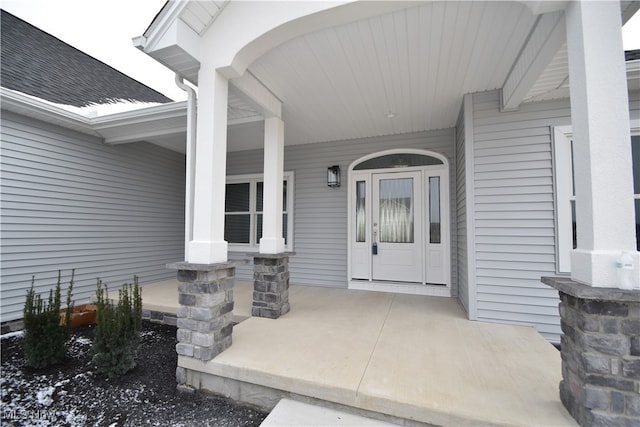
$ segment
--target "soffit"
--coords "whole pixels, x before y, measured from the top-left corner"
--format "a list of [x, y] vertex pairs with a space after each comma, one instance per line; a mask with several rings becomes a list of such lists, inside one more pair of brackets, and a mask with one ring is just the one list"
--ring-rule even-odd
[[188, 26], [198, 34], [202, 35], [205, 31], [214, 21], [221, 12], [229, 0], [221, 0], [217, 1], [213, 0], [202, 0], [194, 1], [192, 0], [187, 2], [187, 4], [180, 14], [180, 19], [185, 22]]
[[[569, 98], [569, 70], [567, 46], [565, 41], [558, 51], [524, 98], [523, 102], [532, 102], [555, 99], [565, 98]], [[622, 24], [626, 23], [640, 7], [640, 2], [636, 1], [625, 0], [620, 2]]]

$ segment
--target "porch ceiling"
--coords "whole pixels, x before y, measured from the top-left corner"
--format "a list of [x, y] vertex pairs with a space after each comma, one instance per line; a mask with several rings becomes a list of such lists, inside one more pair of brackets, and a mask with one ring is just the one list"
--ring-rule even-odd
[[286, 144], [296, 144], [377, 136], [450, 127], [454, 125], [465, 93], [500, 89], [537, 20], [530, 9], [518, 2], [426, 2], [420, 5], [376, 17], [307, 34], [284, 43], [266, 54], [250, 65], [249, 70], [282, 101]]
[[[452, 127], [457, 119], [464, 94], [502, 88], [521, 55], [531, 54], [524, 51], [542, 15], [534, 15], [531, 8], [520, 2], [475, 2], [467, 1], [437, 2], [433, 1], [375, 17], [310, 33], [293, 39], [271, 50], [249, 66], [248, 70], [282, 101], [286, 145], [378, 136]], [[566, 43], [551, 46], [555, 53], [526, 91], [522, 103], [569, 97], [568, 61]], [[232, 126], [229, 133], [229, 150], [236, 150], [261, 147], [263, 126], [258, 122], [243, 125], [240, 130]], [[621, 1], [622, 23], [627, 22], [640, 6], [640, 2]]]

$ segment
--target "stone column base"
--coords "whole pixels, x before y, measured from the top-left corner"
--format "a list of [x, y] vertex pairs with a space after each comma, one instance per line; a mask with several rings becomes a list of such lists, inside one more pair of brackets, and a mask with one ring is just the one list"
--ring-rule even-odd
[[563, 379], [560, 384], [560, 398], [566, 408], [581, 426], [640, 426], [640, 291], [630, 291], [612, 288], [593, 288], [568, 279], [543, 277], [542, 282], [558, 290], [561, 300], [559, 307], [563, 334], [561, 338], [562, 373]]
[[178, 270], [178, 279], [179, 305], [177, 309], [177, 341], [176, 350], [179, 355], [191, 357], [204, 361], [210, 360], [232, 345], [233, 312], [233, 288], [235, 273], [235, 265], [231, 263], [224, 263], [208, 265], [185, 263], [175, 263], [167, 266]]
[[289, 273], [288, 266], [289, 254], [261, 254], [254, 257], [254, 286], [252, 310], [252, 316], [276, 319], [285, 314], [290, 310], [289, 297]]

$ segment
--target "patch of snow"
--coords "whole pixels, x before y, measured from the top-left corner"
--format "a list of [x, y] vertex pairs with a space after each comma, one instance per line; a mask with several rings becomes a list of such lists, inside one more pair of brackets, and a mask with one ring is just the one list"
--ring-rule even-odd
[[47, 387], [49, 388], [38, 391], [36, 395], [36, 399], [39, 404], [43, 406], [48, 406], [52, 404], [53, 402], [52, 395], [55, 390], [55, 387]]
[[93, 118], [113, 114], [136, 110], [164, 104], [161, 103], [153, 102], [140, 102], [121, 99], [112, 99], [109, 103], [101, 104], [91, 104], [84, 107], [80, 107], [52, 102], [20, 91], [11, 91], [45, 104], [59, 108], [67, 111], [76, 114], [89, 118]]
[[66, 413], [65, 419], [66, 423], [70, 425], [72, 427], [82, 427], [86, 425], [87, 421], [87, 416], [85, 415], [80, 414], [76, 414], [74, 409], [70, 409], [72, 410], [67, 414]]
[[140, 333], [140, 337], [143, 338], [152, 337], [156, 335], [157, 334], [153, 331], [141, 331]]
[[137, 102], [131, 102], [133, 101], [119, 99], [114, 101], [113, 103], [103, 104], [94, 104], [84, 107], [63, 106], [59, 105], [60, 107], [84, 116], [88, 118], [93, 118], [113, 114], [136, 110], [153, 106], [162, 105], [161, 103]]
[[91, 339], [84, 337], [78, 336], [80, 337], [75, 337], [75, 339], [74, 341], [79, 344], [86, 345], [91, 345], [92, 343]]
[[55, 384], [54, 383], [54, 387], [61, 387], [61, 386], [66, 384], [70, 382], [70, 380], [69, 379], [65, 379], [67, 380], [60, 381]]
[[11, 332], [1, 335], [0, 336], [0, 340], [14, 337], [20, 337], [24, 335], [24, 330], [22, 330], [20, 331]]

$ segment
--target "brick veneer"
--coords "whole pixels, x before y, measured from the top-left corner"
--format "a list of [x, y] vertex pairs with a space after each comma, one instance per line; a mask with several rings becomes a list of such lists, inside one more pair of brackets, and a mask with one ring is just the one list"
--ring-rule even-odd
[[285, 314], [290, 310], [289, 297], [289, 272], [288, 268], [289, 254], [275, 254], [274, 255], [262, 254], [258, 256], [254, 256], [254, 287], [252, 309], [252, 316], [276, 319]]
[[560, 297], [559, 309], [563, 334], [561, 338], [562, 372], [563, 379], [560, 384], [560, 398], [564, 405], [581, 426], [640, 426], [640, 291], [630, 291], [607, 288], [594, 288], [567, 279], [555, 278], [542, 278], [542, 282], [558, 290]]

